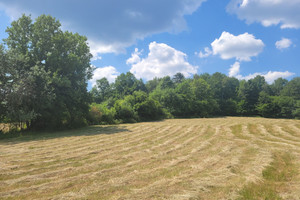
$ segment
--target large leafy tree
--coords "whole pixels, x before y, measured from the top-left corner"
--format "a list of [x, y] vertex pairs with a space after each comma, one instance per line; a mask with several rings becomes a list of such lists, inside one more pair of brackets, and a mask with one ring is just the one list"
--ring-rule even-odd
[[247, 81], [241, 81], [240, 84], [239, 88], [238, 95], [240, 99], [239, 106], [239, 112], [240, 114], [253, 115], [258, 114], [256, 108], [257, 103], [258, 105], [259, 100], [259, 96], [260, 92], [264, 91], [265, 92], [269, 90], [268, 87], [267, 83], [265, 81], [264, 77], [260, 76], [256, 76], [256, 77]]
[[92, 76], [92, 69], [90, 63], [91, 56], [87, 42], [87, 38], [78, 34], [74, 34], [70, 32], [64, 32], [60, 29], [61, 23], [51, 16], [42, 15], [33, 22], [30, 16], [23, 16], [17, 20], [12, 22], [11, 27], [7, 28], [8, 38], [4, 40], [7, 48], [6, 58], [7, 62], [7, 69], [4, 73], [6, 77], [10, 79], [9, 86], [5, 87], [6, 94], [5, 99], [1, 101], [6, 103], [6, 108], [11, 116], [7, 116], [13, 121], [26, 122], [29, 127], [39, 128], [52, 127], [50, 128], [68, 127], [83, 124], [88, 111], [88, 106], [90, 99], [86, 89], [87, 85], [87, 80]]
[[92, 98], [93, 96], [93, 101], [97, 102], [95, 103], [100, 103], [106, 100], [112, 95], [112, 91], [111, 86], [108, 81], [107, 78], [104, 77], [99, 80], [96, 81], [96, 85], [92, 88], [91, 92]]
[[2, 121], [5, 116], [6, 110], [6, 106], [5, 106], [7, 102], [5, 100], [6, 94], [8, 91], [8, 89], [6, 89], [9, 83], [9, 78], [10, 74], [8, 68], [8, 62], [5, 50], [4, 49], [3, 45], [0, 45], [0, 122]]
[[115, 92], [115, 96], [118, 97], [123, 97], [127, 95], [132, 95], [134, 91], [145, 91], [147, 90], [145, 85], [142, 80], [138, 80], [132, 73], [128, 72], [125, 74], [123, 73], [116, 78], [114, 86]]
[[279, 78], [275, 80], [274, 83], [272, 83], [270, 87], [272, 92], [272, 96], [273, 95], [279, 96], [281, 92], [288, 82], [288, 80], [281, 78]]
[[286, 96], [288, 96], [294, 98], [296, 100], [300, 100], [300, 77], [297, 77], [291, 80], [291, 81], [287, 83], [281, 92], [281, 95]]

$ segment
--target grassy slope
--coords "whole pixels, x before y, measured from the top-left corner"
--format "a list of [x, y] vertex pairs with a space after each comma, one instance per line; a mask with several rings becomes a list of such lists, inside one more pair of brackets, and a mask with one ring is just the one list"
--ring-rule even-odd
[[211, 119], [178, 119], [149, 123], [128, 124], [116, 126], [95, 126], [73, 131], [61, 132], [27, 136], [0, 141], [0, 199], [33, 199], [37, 198], [48, 199], [195, 199], [299, 199], [300, 195], [300, 121], [253, 118], [230, 118]]

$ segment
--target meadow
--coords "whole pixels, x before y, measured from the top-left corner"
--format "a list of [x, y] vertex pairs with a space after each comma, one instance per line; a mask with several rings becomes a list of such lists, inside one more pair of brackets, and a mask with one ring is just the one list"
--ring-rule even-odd
[[77, 130], [48, 133], [34, 133], [15, 138], [0, 140], [0, 199], [132, 199], [290, 199], [300, 199], [300, 121], [296, 120], [234, 117], [206, 119], [173, 119], [155, 122], [101, 126], [92, 126]]

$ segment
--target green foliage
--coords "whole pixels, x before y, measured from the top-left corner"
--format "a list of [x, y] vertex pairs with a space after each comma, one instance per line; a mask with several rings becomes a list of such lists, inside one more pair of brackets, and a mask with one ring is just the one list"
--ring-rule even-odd
[[120, 122], [129, 123], [134, 123], [138, 121], [139, 119], [137, 112], [135, 111], [133, 107], [130, 103], [129, 101], [124, 99], [125, 100], [117, 100], [114, 106], [114, 107], [116, 111], [116, 119], [122, 121]]
[[296, 100], [295, 107], [295, 108], [292, 112], [293, 117], [297, 119], [300, 119], [300, 100], [298, 100], [297, 102]]
[[[90, 64], [91, 56], [86, 37], [66, 31], [62, 31], [60, 22], [51, 16], [41, 15], [34, 22], [30, 16], [24, 15], [12, 23], [6, 30], [8, 37], [4, 40], [5, 44], [0, 46], [0, 120], [12, 123], [26, 124], [27, 128], [43, 129], [48, 128], [71, 128], [86, 125], [87, 121], [92, 124], [144, 121], [161, 119], [168, 117], [207, 117], [219, 115], [259, 115], [266, 117], [300, 118], [300, 78], [297, 77], [290, 81], [280, 78], [271, 85], [267, 84], [263, 76], [257, 76], [253, 79], [240, 81], [221, 73], [195, 75], [190, 79], [186, 79], [182, 73], [178, 73], [172, 77], [155, 78], [144, 84], [143, 80], [138, 80], [130, 71], [117, 77], [114, 83], [110, 84], [106, 78], [98, 80], [89, 94], [87, 90], [87, 81], [91, 78], [93, 69]], [[91, 101], [96, 102], [90, 106]]]
[[160, 79], [156, 77], [154, 79], [147, 81], [147, 83], [145, 85], [148, 92], [149, 93], [150, 93], [157, 88], [159, 84], [161, 79]]
[[290, 118], [297, 117], [293, 114], [295, 114], [296, 106], [296, 102], [292, 97], [284, 96], [270, 96], [266, 93], [265, 92], [261, 92], [259, 97], [259, 101], [256, 107], [257, 110], [260, 115], [264, 117], [285, 118]]
[[182, 83], [185, 79], [184, 75], [181, 73], [177, 73], [173, 76], [172, 80], [175, 84], [179, 84]]
[[97, 125], [98, 124], [114, 124], [116, 123], [115, 119], [116, 113], [115, 108], [108, 108], [108, 107], [107, 103], [103, 102], [105, 103], [99, 104], [93, 103], [91, 104], [89, 113], [88, 118], [89, 124]]
[[89, 124], [95, 125], [100, 124], [101, 124], [102, 120], [102, 115], [101, 111], [98, 106], [94, 105], [91, 105], [89, 112], [88, 118]]
[[134, 103], [134, 110], [138, 113], [139, 119], [143, 121], [156, 120], [160, 119], [165, 118], [167, 114], [166, 114], [161, 105], [157, 100], [153, 99], [148, 97], [147, 93], [140, 91], [133, 93]]
[[300, 100], [300, 77], [296, 77], [286, 84], [286, 86], [282, 89], [281, 94], [283, 96], [288, 96], [294, 98], [296, 100]]
[[106, 101], [106, 100], [112, 96], [112, 87], [109, 83], [106, 77], [101, 79], [96, 81], [96, 86], [93, 87], [91, 91], [91, 94], [94, 102], [99, 103]]
[[270, 85], [270, 87], [272, 91], [272, 95], [279, 96], [281, 92], [288, 82], [288, 80], [281, 78], [279, 78], [275, 80], [273, 84]]
[[[300, 109], [295, 98], [287, 96], [271, 96], [276, 92], [283, 91], [288, 84], [285, 79], [278, 79], [272, 85], [268, 85], [265, 81], [264, 77], [258, 76], [247, 81], [245, 80], [239, 81], [237, 78], [229, 77], [221, 73], [196, 75], [191, 79], [185, 79], [181, 73], [177, 73], [172, 79], [168, 76], [161, 78], [155, 78], [146, 83], [147, 92], [142, 90], [134, 84], [138, 81], [132, 73], [122, 74], [117, 78], [117, 84], [111, 84], [110, 87], [106, 80], [105, 88], [111, 88], [107, 95], [103, 95], [108, 107], [114, 107], [116, 111], [116, 120], [127, 122], [146, 121], [172, 117], [205, 117], [231, 115], [231, 116], [240, 115], [248, 116], [249, 115], [260, 115], [264, 117], [289, 118], [299, 117]], [[105, 90], [94, 87], [91, 92], [93, 95]], [[122, 89], [117, 89], [116, 85], [122, 85]], [[127, 93], [119, 94], [124, 89]]]
[[30, 16], [23, 16], [17, 20], [12, 22], [11, 27], [7, 28], [8, 38], [4, 40], [8, 49], [5, 53], [1, 46], [1, 66], [4, 62], [5, 67], [1, 69], [1, 90], [4, 93], [1, 100], [1, 104], [4, 108], [6, 117], [12, 122], [26, 123], [29, 128], [43, 129], [46, 128], [67, 128], [85, 125], [89, 107], [90, 97], [87, 92], [87, 80], [91, 78], [92, 70], [90, 63], [91, 56], [87, 42], [87, 38], [79, 35], [68, 32], [64, 32], [60, 29], [61, 23], [51, 16], [42, 15], [33, 22]]
[[257, 76], [253, 79], [251, 79], [247, 81], [241, 81], [238, 93], [238, 95], [242, 102], [239, 107], [240, 114], [253, 115], [257, 114], [256, 107], [257, 102], [258, 104], [259, 96], [260, 92], [262, 92], [266, 86], [267, 82], [266, 84], [264, 77], [260, 76]]
[[162, 78], [159, 83], [158, 87], [162, 90], [172, 88], [174, 88], [174, 84], [170, 77], [171, 76], [166, 76]]
[[115, 83], [113, 87], [114, 87], [115, 94], [113, 95], [118, 98], [122, 98], [128, 95], [134, 94], [132, 93], [135, 91], [140, 91], [138, 90], [145, 91], [146, 91], [146, 87], [143, 82], [142, 80], [138, 80], [132, 73], [128, 72], [125, 74], [123, 73], [116, 78]]
[[160, 102], [163, 107], [164, 108], [168, 110], [172, 115], [174, 115], [177, 109], [177, 105], [179, 105], [180, 104], [179, 97], [173, 88], [169, 88], [171, 89], [160, 90], [162, 89], [157, 89], [153, 91], [150, 95], [150, 98], [154, 99], [159, 102]]

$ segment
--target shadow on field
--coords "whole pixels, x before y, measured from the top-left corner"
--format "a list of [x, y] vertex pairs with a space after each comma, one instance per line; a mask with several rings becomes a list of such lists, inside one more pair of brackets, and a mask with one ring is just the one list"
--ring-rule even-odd
[[62, 138], [69, 137], [86, 136], [90, 136], [104, 134], [108, 135], [113, 134], [124, 132], [132, 132], [129, 130], [124, 126], [90, 126], [84, 128], [69, 130], [64, 131], [42, 132], [27, 132], [19, 133], [11, 138], [4, 138], [0, 139], [0, 144], [3, 145], [7, 144], [8, 145], [26, 142], [44, 140]]

